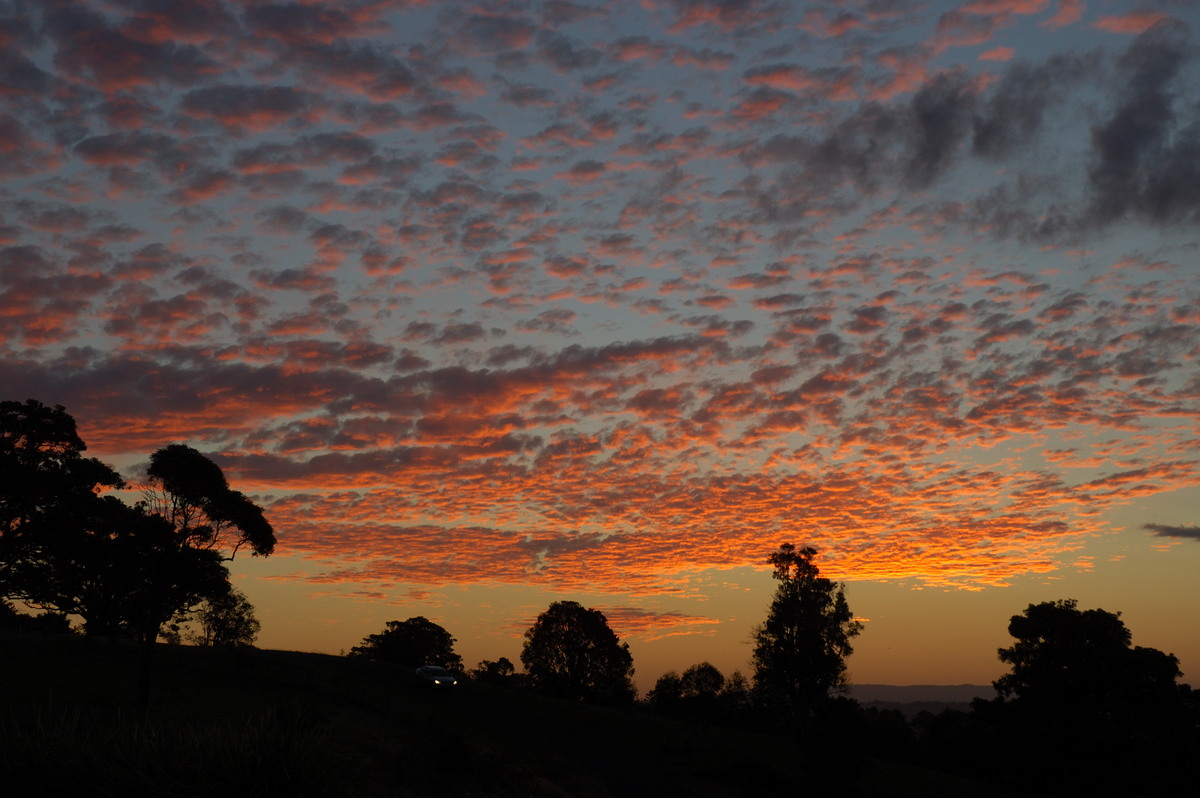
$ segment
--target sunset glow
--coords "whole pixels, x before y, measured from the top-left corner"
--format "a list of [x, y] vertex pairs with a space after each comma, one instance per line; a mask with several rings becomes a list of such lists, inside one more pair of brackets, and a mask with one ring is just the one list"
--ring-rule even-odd
[[3, 398], [65, 405], [93, 454], [132, 477], [157, 447], [183, 441], [207, 453], [266, 510], [279, 538], [275, 557], [232, 564], [236, 582], [260, 610], [261, 646], [339, 652], [390, 621], [425, 614], [455, 634], [465, 661], [517, 656], [522, 631], [552, 599], [600, 607], [634, 651], [639, 683], [703, 660], [745, 670], [748, 635], [771, 597], [767, 555], [785, 540], [817, 547], [822, 574], [841, 580], [865, 628], [849, 669], [857, 682], [985, 682], [996, 676], [1006, 620], [1032, 602], [1066, 598], [1124, 613], [1137, 643], [1173, 651], [1193, 683], [1200, 678], [1200, 517], [1200, 6], [1169, 0], [826, 0], [806, 4], [749, 0], [537, 1], [0, 0], [0, 382]]

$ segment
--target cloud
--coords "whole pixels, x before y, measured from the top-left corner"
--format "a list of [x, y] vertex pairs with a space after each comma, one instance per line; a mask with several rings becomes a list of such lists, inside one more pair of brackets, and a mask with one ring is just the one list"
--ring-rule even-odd
[[1200, 527], [1194, 526], [1173, 526], [1150, 523], [1143, 526], [1143, 529], [1153, 532], [1156, 536], [1161, 537], [1185, 539], [1193, 539], [1200, 540]]
[[536, 33], [536, 25], [530, 20], [517, 15], [508, 15], [502, 14], [488, 15], [475, 13], [462, 16], [456, 21], [456, 39], [473, 54], [485, 54], [501, 52], [508, 50], [524, 50], [533, 43]]
[[260, 132], [304, 117], [309, 108], [311, 96], [290, 86], [257, 86], [223, 85], [193, 90], [182, 97], [182, 109], [188, 114], [198, 118], [209, 117], [228, 127], [248, 129], [255, 132]]
[[712, 622], [655, 610], [638, 596], [703, 596], [702, 572], [759, 565], [782, 538], [810, 537], [837, 575], [972, 589], [1064, 568], [1121, 503], [1194, 484], [1198, 468], [1184, 419], [1195, 417], [1200, 326], [1192, 265], [1200, 181], [1194, 32], [1175, 19], [1084, 18], [1082, 3], [1027, 0], [799, 4], [718, 0], [625, 4], [111, 2], [7, 3], [0, 39], [0, 383], [19, 396], [66, 404], [96, 454], [124, 465], [173, 440], [199, 445], [267, 503], [285, 550], [306, 562], [312, 581], [368, 591], [463, 581], [601, 593], [639, 634], [711, 631]]
[[991, 159], [1003, 158], [1030, 144], [1042, 128], [1046, 112], [1059, 102], [1072, 85], [1078, 85], [1096, 64], [1088, 59], [1063, 56], [1056, 56], [1041, 64], [1015, 63], [1005, 73], [1000, 83], [973, 118], [973, 151], [980, 156]]
[[633, 607], [602, 607], [601, 609], [610, 625], [618, 635], [637, 637], [649, 641], [661, 639], [673, 636], [711, 633], [712, 630], [703, 627], [720, 624], [719, 620], [673, 611], [656, 611]]
[[1109, 119], [1092, 129], [1093, 157], [1088, 173], [1092, 197], [1091, 214], [1096, 223], [1109, 223], [1129, 213], [1144, 215], [1158, 222], [1189, 222], [1200, 218], [1200, 194], [1195, 180], [1200, 174], [1193, 156], [1200, 151], [1200, 117], [1195, 108], [1177, 107], [1175, 87], [1183, 61], [1189, 51], [1188, 30], [1179, 22], [1164, 22], [1154, 26], [1135, 39], [1118, 63], [1127, 80], [1127, 87]]
[[1141, 34], [1169, 17], [1164, 13], [1151, 11], [1132, 11], [1123, 15], [1109, 15], [1099, 18], [1093, 23], [1093, 27], [1112, 33], [1127, 34]]
[[104, 16], [80, 4], [56, 4], [46, 10], [45, 23], [46, 29], [57, 45], [56, 65], [65, 75], [92, 85], [106, 92], [112, 92], [163, 83], [185, 86], [192, 85], [220, 72], [220, 66], [194, 44], [176, 41], [157, 42], [151, 37], [131, 37], [119, 29], [112, 27]]

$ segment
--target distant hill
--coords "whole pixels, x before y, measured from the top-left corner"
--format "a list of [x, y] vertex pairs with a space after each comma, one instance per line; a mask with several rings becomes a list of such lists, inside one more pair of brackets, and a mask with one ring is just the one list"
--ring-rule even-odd
[[992, 686], [964, 684], [956, 685], [899, 685], [857, 684], [851, 686], [849, 694], [864, 707], [869, 708], [899, 710], [910, 719], [922, 711], [937, 714], [946, 709], [968, 711], [974, 698], [995, 698], [995, 691]]
[[990, 685], [974, 685], [970, 684], [948, 685], [905, 685], [855, 684], [850, 687], [850, 696], [861, 702], [880, 701], [903, 703], [922, 702], [970, 702], [977, 697], [989, 699], [995, 697], [995, 689]]

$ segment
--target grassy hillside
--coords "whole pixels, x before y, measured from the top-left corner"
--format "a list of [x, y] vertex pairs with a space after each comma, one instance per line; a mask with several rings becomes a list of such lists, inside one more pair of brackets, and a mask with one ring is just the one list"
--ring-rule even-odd
[[448, 694], [412, 684], [405, 670], [379, 663], [323, 655], [257, 650], [238, 652], [163, 646], [156, 652], [154, 700], [145, 716], [133, 710], [137, 652], [127, 645], [89, 644], [77, 636], [0, 636], [0, 776], [21, 795], [290, 796], [558, 796], [607, 798], [618, 796], [760, 796], [820, 786], [851, 796], [1001, 796], [1000, 790], [938, 773], [869, 759], [848, 750], [810, 762], [792, 739], [664, 719], [635, 709], [610, 709], [467, 682]]

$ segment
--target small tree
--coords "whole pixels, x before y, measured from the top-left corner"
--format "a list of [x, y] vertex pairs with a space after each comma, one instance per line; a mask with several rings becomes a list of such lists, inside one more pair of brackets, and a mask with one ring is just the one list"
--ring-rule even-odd
[[383, 632], [367, 636], [360, 645], [350, 649], [349, 656], [392, 662], [413, 668], [425, 665], [438, 665], [453, 671], [460, 671], [464, 668], [461, 658], [454, 650], [455, 639], [444, 628], [422, 616], [418, 616], [402, 621], [388, 621]]
[[[231, 587], [227, 593], [206, 598], [192, 615], [196, 627], [185, 634], [188, 641], [200, 646], [245, 648], [252, 647], [262, 626], [255, 616], [253, 606], [243, 592]], [[186, 614], [181, 620], [189, 620]]]
[[818, 704], [827, 700], [831, 692], [844, 690], [847, 682], [845, 659], [853, 652], [850, 640], [861, 632], [862, 624], [854, 620], [845, 597], [844, 586], [821, 577], [813, 560], [818, 552], [812, 547], [796, 548], [792, 543], [785, 543], [767, 559], [774, 567], [774, 577], [779, 583], [765, 622], [753, 631], [754, 645], [753, 660], [755, 689], [769, 702], [781, 702], [790, 706], [799, 718], [807, 717]]
[[751, 705], [752, 692], [749, 683], [741, 671], [735, 671], [726, 678], [719, 696], [720, 703], [727, 712], [745, 712]]
[[646, 695], [646, 702], [656, 709], [665, 712], [671, 712], [678, 709], [682, 703], [683, 689], [681, 678], [678, 672], [672, 670], [665, 673], [657, 680], [654, 686]]
[[481, 660], [476, 667], [469, 673], [472, 678], [483, 683], [498, 685], [504, 685], [512, 683], [515, 675], [515, 667], [512, 662], [505, 657], [500, 657], [497, 661]]
[[553, 602], [525, 634], [525, 642], [521, 657], [530, 685], [555, 695], [604, 702], [622, 702], [634, 700], [637, 692], [631, 680], [634, 671], [628, 645], [620, 642], [600, 610], [585, 608], [573, 601]]
[[725, 682], [725, 678], [717, 668], [708, 662], [703, 662], [692, 666], [685, 670], [681, 678], [681, 694], [683, 698], [704, 701], [711, 701], [715, 699], [721, 690]]

